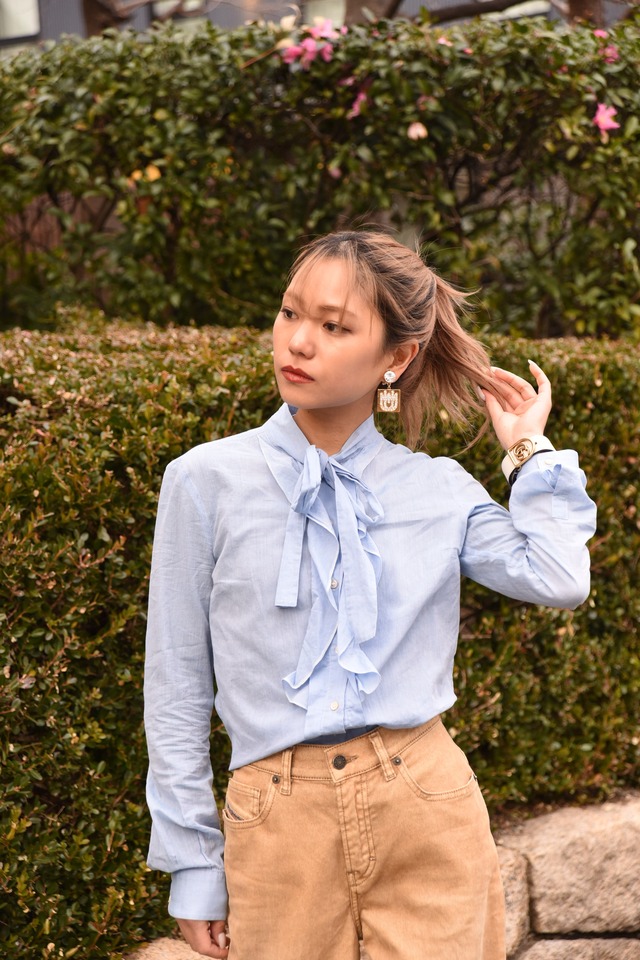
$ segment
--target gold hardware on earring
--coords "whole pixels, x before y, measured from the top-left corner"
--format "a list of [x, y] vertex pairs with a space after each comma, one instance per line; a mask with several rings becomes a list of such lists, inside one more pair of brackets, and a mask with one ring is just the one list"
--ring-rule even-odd
[[401, 406], [401, 391], [397, 388], [391, 388], [391, 384], [398, 378], [394, 371], [389, 370], [384, 373], [384, 380], [385, 386], [377, 390], [377, 395], [376, 412], [399, 413]]

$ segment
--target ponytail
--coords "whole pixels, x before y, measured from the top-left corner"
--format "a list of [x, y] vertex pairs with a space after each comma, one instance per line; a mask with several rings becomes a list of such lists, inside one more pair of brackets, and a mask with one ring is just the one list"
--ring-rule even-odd
[[464, 426], [477, 414], [484, 414], [485, 422], [472, 442], [477, 441], [486, 430], [488, 422], [484, 405], [478, 392], [478, 387], [496, 392], [488, 355], [484, 347], [462, 328], [457, 316], [464, 312], [465, 294], [457, 290], [430, 270], [433, 279], [434, 291], [431, 322], [424, 323], [431, 331], [420, 343], [420, 350], [397, 384], [403, 391], [402, 420], [407, 442], [412, 448], [424, 441], [439, 412], [444, 410], [451, 421]]

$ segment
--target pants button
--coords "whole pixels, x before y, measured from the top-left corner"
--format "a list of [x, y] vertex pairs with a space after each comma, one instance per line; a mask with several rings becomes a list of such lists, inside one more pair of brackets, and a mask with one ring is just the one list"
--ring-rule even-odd
[[333, 760], [333, 764], [334, 768], [340, 770], [344, 768], [347, 763], [347, 758], [343, 755], [336, 755]]

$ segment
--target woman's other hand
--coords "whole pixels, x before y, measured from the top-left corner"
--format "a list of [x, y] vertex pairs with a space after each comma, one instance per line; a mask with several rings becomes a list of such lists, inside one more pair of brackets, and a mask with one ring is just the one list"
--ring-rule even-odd
[[228, 956], [228, 939], [226, 935], [226, 920], [209, 921], [197, 920], [177, 919], [177, 923], [184, 938], [191, 948], [198, 954], [218, 960], [222, 960]]

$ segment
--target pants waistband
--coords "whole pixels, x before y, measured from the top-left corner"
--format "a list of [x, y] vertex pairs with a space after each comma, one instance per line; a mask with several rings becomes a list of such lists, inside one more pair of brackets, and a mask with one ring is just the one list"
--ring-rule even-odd
[[394, 765], [401, 762], [401, 754], [414, 742], [424, 736], [442, 720], [439, 714], [418, 727], [393, 729], [381, 727], [354, 739], [331, 745], [299, 744], [248, 765], [272, 773], [275, 782], [281, 782], [287, 792], [292, 780], [320, 780], [338, 782], [380, 767], [388, 780], [396, 776]]

